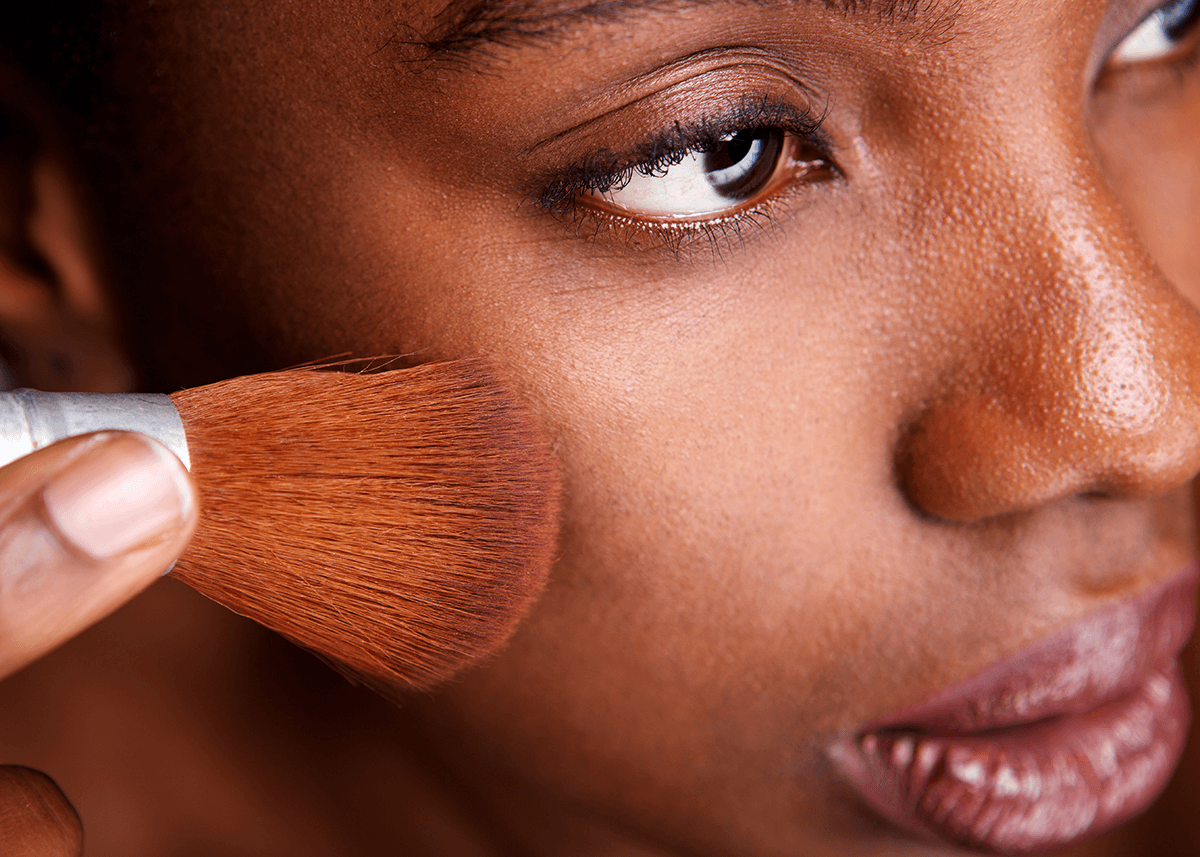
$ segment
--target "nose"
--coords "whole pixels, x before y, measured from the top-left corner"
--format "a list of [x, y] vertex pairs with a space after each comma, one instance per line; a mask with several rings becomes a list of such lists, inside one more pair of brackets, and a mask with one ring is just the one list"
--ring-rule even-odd
[[950, 293], [973, 295], [972, 301], [946, 299], [947, 352], [904, 429], [897, 450], [897, 474], [911, 502], [926, 513], [949, 521], [968, 522], [1029, 510], [1071, 496], [1145, 497], [1164, 493], [1193, 477], [1200, 468], [1200, 316], [1162, 277], [1100, 175], [1080, 171], [1076, 156], [1057, 175], [1048, 167], [1038, 177], [984, 181], [993, 197], [958, 201], [963, 210], [1011, 214], [960, 219], [946, 233], [954, 248], [939, 255], [964, 262], [947, 268], [962, 272]]

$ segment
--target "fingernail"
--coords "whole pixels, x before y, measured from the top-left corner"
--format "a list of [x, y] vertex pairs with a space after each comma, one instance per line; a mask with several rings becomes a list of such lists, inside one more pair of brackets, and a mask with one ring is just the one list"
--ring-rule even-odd
[[50, 481], [43, 491], [43, 504], [50, 520], [66, 542], [96, 559], [107, 559], [130, 550], [180, 527], [190, 510], [191, 496], [184, 467], [166, 448], [135, 435], [106, 435], [97, 439], [95, 446]]

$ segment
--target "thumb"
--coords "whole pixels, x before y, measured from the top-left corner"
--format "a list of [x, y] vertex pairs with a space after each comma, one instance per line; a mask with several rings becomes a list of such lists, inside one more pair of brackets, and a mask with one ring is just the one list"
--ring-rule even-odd
[[125, 432], [101, 432], [55, 443], [0, 469], [0, 677], [8, 675], [104, 617], [156, 580], [181, 552], [196, 525], [196, 503], [190, 477], [180, 461], [164, 447], [144, 435]]
[[20, 766], [0, 766], [0, 846], [7, 857], [78, 857], [82, 852], [82, 827], [77, 813], [53, 781], [43, 773]]

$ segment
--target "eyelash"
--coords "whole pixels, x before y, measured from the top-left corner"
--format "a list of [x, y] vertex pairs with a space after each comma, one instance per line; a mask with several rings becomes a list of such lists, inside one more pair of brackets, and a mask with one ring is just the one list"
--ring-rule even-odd
[[[823, 130], [824, 113], [818, 114], [766, 96], [746, 99], [725, 114], [703, 117], [687, 124], [678, 121], [626, 151], [619, 153], [604, 149], [592, 153], [546, 185], [535, 195], [538, 206], [559, 218], [573, 222], [577, 236], [598, 239], [602, 233], [623, 235], [627, 248], [662, 247], [678, 255], [697, 240], [708, 243], [716, 255], [724, 244], [744, 242], [746, 231], [762, 229], [775, 224], [775, 214], [788, 192], [789, 187], [755, 204], [721, 217], [686, 221], [664, 221], [624, 216], [580, 201], [583, 196], [623, 189], [634, 175], [659, 176], [691, 154], [714, 150], [736, 134], [767, 131], [792, 133], [821, 166], [811, 171], [812, 180], [831, 178], [838, 173], [828, 153], [832, 147]], [[584, 227], [591, 221], [595, 223], [590, 235], [585, 235]]]
[[[664, 248], [678, 255], [696, 240], [708, 243], [717, 256], [723, 244], [743, 243], [746, 230], [760, 230], [776, 224], [775, 215], [789, 194], [800, 185], [840, 175], [830, 155], [831, 145], [822, 127], [825, 116], [767, 96], [748, 98], [726, 113], [686, 123], [678, 121], [622, 153], [604, 149], [593, 152], [542, 187], [533, 197], [539, 207], [560, 219], [573, 222], [577, 237], [598, 240], [601, 234], [623, 236], [627, 249]], [[686, 221], [655, 220], [622, 215], [581, 202], [581, 197], [623, 189], [634, 175], [660, 176], [690, 154], [714, 150], [735, 134], [766, 131], [792, 133], [820, 165], [802, 180], [752, 205], [721, 217]], [[1200, 39], [1195, 47], [1169, 64], [1177, 74], [1200, 64]], [[1200, 24], [1200, 16], [1195, 9], [1178, 26], [1177, 38], [1188, 38]], [[587, 235], [584, 230], [590, 221], [593, 227]]]

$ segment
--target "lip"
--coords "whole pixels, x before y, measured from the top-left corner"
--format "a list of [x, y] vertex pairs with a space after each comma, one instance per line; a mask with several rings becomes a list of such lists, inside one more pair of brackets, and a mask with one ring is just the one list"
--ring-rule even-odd
[[870, 807], [896, 825], [917, 834], [996, 853], [1033, 854], [1059, 850], [1122, 823], [1142, 811], [1165, 786], [1181, 756], [1190, 720], [1190, 708], [1176, 658], [1194, 629], [1200, 564], [1194, 563], [1180, 573], [1126, 601], [1108, 607], [918, 703], [867, 724], [855, 738], [835, 744], [829, 751], [837, 767]]

